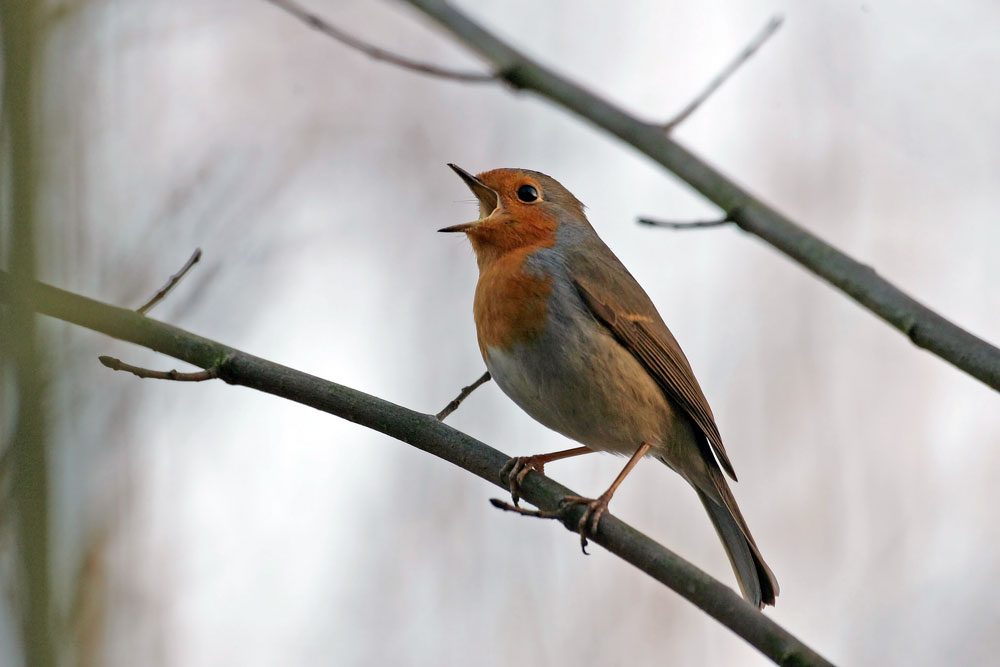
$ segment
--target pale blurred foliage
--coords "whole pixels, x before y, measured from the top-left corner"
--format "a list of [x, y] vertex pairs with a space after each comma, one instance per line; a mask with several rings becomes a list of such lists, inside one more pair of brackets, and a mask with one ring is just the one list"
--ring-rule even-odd
[[[422, 410], [435, 411], [482, 371], [470, 315], [476, 268], [465, 241], [432, 231], [475, 215], [469, 194], [443, 163], [453, 161], [472, 171], [518, 165], [551, 173], [588, 204], [591, 221], [648, 290], [688, 353], [717, 415], [741, 479], [735, 493], [783, 589], [772, 617], [832, 659], [847, 664], [987, 664], [1000, 650], [1000, 540], [996, 519], [1000, 416], [995, 393], [923, 351], [765, 245], [732, 229], [679, 233], [636, 227], [639, 213], [679, 219], [709, 217], [716, 211], [644, 158], [538, 99], [501, 88], [436, 81], [376, 63], [320, 36], [266, 3], [248, 0], [82, 0], [52, 4], [43, 81], [46, 160], [42, 279], [109, 302], [137, 306], [200, 245], [206, 259], [153, 316], [243, 349]], [[360, 427], [241, 388], [141, 381], [100, 368], [98, 352], [163, 369], [177, 362], [46, 319], [54, 453], [56, 581], [76, 662], [95, 665], [766, 664], [760, 655], [686, 602], [600, 549], [584, 559], [573, 536], [551, 524], [499, 514], [486, 501], [502, 492], [420, 452]], [[676, 134], [680, 140], [771, 203], [975, 333], [1000, 341], [1000, 123], [1000, 9], [990, 0], [945, 7], [939, 3], [643, 2], [611, 4], [519, 1], [462, 4], [524, 49], [647, 118], [665, 118], [680, 107], [776, 12], [787, 18], [779, 35]], [[613, 511], [726, 582], [734, 580], [710, 524], [688, 487], [661, 465], [642, 465], [613, 503]], [[398, 51], [441, 63], [479, 65], [413, 11], [395, 2], [312, 2], [338, 25]], [[452, 424], [514, 455], [567, 447], [487, 384], [452, 417]], [[550, 474], [584, 494], [602, 491], [621, 461], [597, 456], [550, 466]], [[0, 612], [0, 646], [16, 646], [9, 607]]]

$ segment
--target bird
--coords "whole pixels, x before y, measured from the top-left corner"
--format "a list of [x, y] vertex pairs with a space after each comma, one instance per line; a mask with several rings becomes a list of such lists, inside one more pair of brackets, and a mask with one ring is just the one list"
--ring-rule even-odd
[[595, 499], [568, 495], [562, 505], [584, 505], [578, 528], [584, 552], [617, 488], [642, 458], [653, 457], [675, 471], [694, 488], [721, 540], [744, 598], [758, 608], [774, 604], [779, 588], [747, 526], [725, 476], [737, 480], [712, 411], [687, 359], [648, 295], [589, 223], [582, 203], [553, 177], [528, 169], [500, 168], [473, 175], [452, 163], [448, 164], [479, 201], [478, 219], [442, 228], [439, 232], [464, 233], [472, 245], [479, 271], [473, 310], [479, 348], [488, 371], [501, 390], [533, 419], [581, 445], [561, 451], [511, 459], [500, 473], [517, 505], [519, 485], [532, 470], [543, 475], [546, 463], [603, 450], [630, 458], [609, 488]]

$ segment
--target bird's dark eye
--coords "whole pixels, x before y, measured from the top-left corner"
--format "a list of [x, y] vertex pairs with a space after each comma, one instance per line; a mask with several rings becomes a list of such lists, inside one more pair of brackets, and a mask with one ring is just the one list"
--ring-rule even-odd
[[536, 201], [539, 197], [537, 189], [531, 185], [526, 184], [521, 186], [517, 189], [516, 193], [519, 200], [525, 203], [531, 203]]

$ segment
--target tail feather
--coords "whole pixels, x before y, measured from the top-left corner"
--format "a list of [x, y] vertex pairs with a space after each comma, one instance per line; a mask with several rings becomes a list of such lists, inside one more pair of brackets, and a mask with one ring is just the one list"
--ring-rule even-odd
[[737, 578], [742, 593], [745, 599], [759, 608], [765, 605], [774, 605], [779, 589], [775, 577], [764, 561], [750, 533], [725, 480], [721, 480], [723, 485], [719, 490], [724, 502], [720, 503], [695, 486], [695, 489], [719, 535]]

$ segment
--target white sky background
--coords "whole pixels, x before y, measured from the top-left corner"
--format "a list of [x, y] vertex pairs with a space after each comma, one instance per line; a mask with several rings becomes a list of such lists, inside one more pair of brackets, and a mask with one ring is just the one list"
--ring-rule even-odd
[[[931, 356], [761, 242], [734, 229], [676, 232], [638, 227], [637, 214], [683, 219], [713, 217], [716, 210], [641, 155], [531, 95], [431, 79], [374, 62], [321, 36], [264, 2], [249, 0], [96, 0], [63, 4], [50, 26], [46, 74], [47, 196], [43, 279], [115, 304], [138, 305], [200, 245], [205, 260], [153, 316], [254, 353], [431, 413], [482, 372], [471, 315], [476, 265], [465, 240], [433, 231], [476, 215], [471, 196], [444, 164], [453, 161], [472, 171], [516, 165], [551, 173], [586, 203], [595, 227], [646, 288], [683, 345], [710, 399], [741, 480], [734, 490], [782, 590], [772, 617], [832, 660], [846, 664], [984, 664], [1000, 650], [1000, 536], [996, 518], [1000, 420], [996, 393]], [[287, 402], [219, 383], [186, 385], [137, 380], [99, 367], [99, 352], [162, 369], [176, 362], [66, 325], [47, 323], [52, 355], [59, 586], [78, 609], [75, 632], [84, 663], [116, 665], [768, 664], [754, 650], [673, 593], [599, 548], [582, 558], [575, 537], [554, 524], [499, 514], [486, 501], [500, 490], [387, 437]], [[1000, 340], [1000, 84], [1000, 9], [991, 0], [948, 6], [926, 2], [642, 2], [607, 4], [520, 1], [461, 4], [516, 45], [646, 118], [665, 118], [680, 108], [777, 12], [787, 21], [769, 44], [676, 133], [679, 140], [765, 200], [961, 325], [995, 342]], [[668, 469], [648, 461], [617, 495], [611, 510], [730, 585], [736, 584], [721, 547], [694, 494]], [[415, 58], [475, 68], [478, 63], [411, 9], [393, 2], [317, 2], [309, 4], [342, 28]], [[568, 447], [487, 384], [450, 419], [454, 425], [513, 455]], [[606, 455], [553, 464], [548, 473], [586, 495], [603, 491], [622, 463]]]

